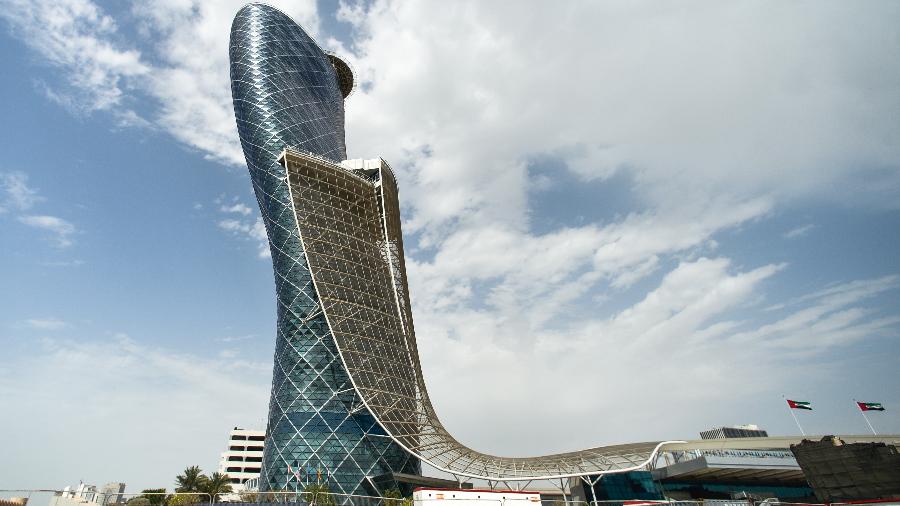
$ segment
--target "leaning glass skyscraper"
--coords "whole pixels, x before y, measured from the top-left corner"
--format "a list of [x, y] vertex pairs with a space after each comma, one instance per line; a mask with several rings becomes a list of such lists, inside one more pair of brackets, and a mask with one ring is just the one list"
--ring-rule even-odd
[[355, 392], [332, 338], [312, 281], [294, 214], [284, 169], [277, 160], [286, 146], [336, 162], [346, 159], [342, 83], [346, 92], [350, 77], [344, 65], [325, 54], [297, 24], [277, 9], [254, 3], [239, 10], [231, 28], [230, 51], [232, 92], [238, 131], [261, 214], [267, 231], [274, 270], [277, 302], [277, 337], [267, 436], [260, 480], [260, 490], [301, 490], [306, 482], [324, 480], [335, 493], [364, 493], [364, 478], [392, 472], [419, 474], [419, 461], [391, 440]]
[[272, 252], [277, 300], [277, 330], [274, 372], [260, 489], [294, 491], [310, 481], [324, 479], [335, 493], [361, 493], [374, 478], [390, 473], [419, 474], [421, 462], [459, 477], [472, 477], [496, 482], [567, 478], [639, 469], [651, 461], [664, 443], [651, 442], [602, 447], [531, 458], [498, 457], [478, 452], [459, 443], [441, 424], [430, 401], [420, 366], [405, 268], [397, 182], [385, 160], [346, 160], [343, 100], [352, 88], [352, 75], [343, 61], [325, 54], [298, 25], [273, 7], [255, 4], [241, 8], [232, 26], [230, 50], [232, 87], [237, 127]]

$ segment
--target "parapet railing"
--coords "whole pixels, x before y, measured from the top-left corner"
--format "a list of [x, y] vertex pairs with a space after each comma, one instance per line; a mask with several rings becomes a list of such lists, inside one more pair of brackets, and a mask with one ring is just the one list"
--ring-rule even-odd
[[[845, 506], [867, 504], [878, 506], [900, 505], [900, 498], [868, 501], [838, 502], [831, 503], [801, 502], [771, 498], [757, 500], [744, 499], [651, 500], [641, 499], [619, 500], [576, 500], [560, 497], [560, 493], [546, 494], [538, 501], [530, 497], [480, 498], [448, 496], [454, 491], [448, 490], [443, 499], [420, 499], [344, 494], [319, 491], [229, 492], [212, 494], [204, 492], [173, 492], [105, 493], [100, 490], [87, 493], [90, 498], [72, 497], [75, 491], [54, 489], [24, 489], [0, 489], [0, 506], [56, 506], [59, 497], [75, 500], [75, 504], [68, 502], [64, 506], [96, 506], [126, 505], [135, 498], [145, 498], [153, 506], [189, 506], [193, 504], [215, 503], [228, 504], [232, 506], [278, 504], [289, 504], [305, 506], [433, 506], [437, 503], [449, 506], [534, 506]], [[522, 491], [504, 490], [486, 491], [491, 494], [508, 492], [512, 495], [520, 495]], [[35, 501], [38, 497], [42, 499], [50, 494], [48, 503]], [[162, 496], [160, 500], [154, 500], [156, 496]]]

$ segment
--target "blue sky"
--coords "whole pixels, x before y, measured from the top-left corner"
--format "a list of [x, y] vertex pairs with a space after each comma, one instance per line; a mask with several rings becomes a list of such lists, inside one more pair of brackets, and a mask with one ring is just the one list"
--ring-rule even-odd
[[[698, 431], [722, 424], [758, 423], [775, 435], [797, 432], [780, 395], [812, 401], [816, 411], [798, 415], [809, 433], [864, 433], [867, 428], [850, 399], [884, 402], [888, 411], [870, 416], [879, 431], [900, 433], [897, 360], [900, 325], [900, 95], [898, 3], [796, 3], [567, 4], [565, 8], [460, 2], [456, 4], [277, 2], [327, 48], [346, 56], [360, 84], [346, 105], [349, 155], [387, 158], [399, 175], [412, 296], [426, 380], [441, 418], [466, 444], [507, 455], [559, 451], [606, 443], [696, 437]], [[227, 32], [239, 2], [158, 1], [110, 3], [3, 0], [0, 30], [3, 156], [0, 160], [0, 400], [7, 414], [0, 422], [0, 443], [16, 466], [0, 475], [0, 487], [61, 487], [78, 482], [126, 481], [130, 488], [171, 485], [175, 473], [192, 463], [213, 471], [229, 428], [264, 426], [275, 332], [271, 269], [234, 126], [227, 72]], [[527, 406], [529, 415], [513, 424], [508, 417]]]

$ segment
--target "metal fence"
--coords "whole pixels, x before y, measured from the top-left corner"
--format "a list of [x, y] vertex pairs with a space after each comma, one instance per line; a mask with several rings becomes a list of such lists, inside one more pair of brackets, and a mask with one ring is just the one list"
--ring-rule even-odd
[[[283, 506], [287, 505], [306, 506], [422, 506], [431, 506], [435, 502], [446, 503], [446, 506], [842, 506], [849, 503], [802, 503], [781, 501], [776, 498], [760, 500], [737, 499], [677, 500], [656, 501], [650, 500], [614, 500], [576, 501], [560, 498], [559, 492], [542, 496], [540, 505], [530, 498], [508, 497], [500, 499], [458, 498], [447, 496], [439, 500], [419, 500], [374, 496], [341, 494], [337, 493], [296, 491], [255, 493], [249, 492], [213, 494], [203, 493], [135, 493], [109, 494], [108, 501], [96, 501], [71, 497], [72, 491], [49, 489], [0, 489], [0, 506], [99, 506], [126, 505], [132, 499], [143, 497], [153, 506], [185, 506], [217, 503], [232, 506]], [[880, 501], [877, 506], [900, 506], [900, 499], [893, 501]], [[494, 493], [501, 493], [505, 490], [493, 490]]]

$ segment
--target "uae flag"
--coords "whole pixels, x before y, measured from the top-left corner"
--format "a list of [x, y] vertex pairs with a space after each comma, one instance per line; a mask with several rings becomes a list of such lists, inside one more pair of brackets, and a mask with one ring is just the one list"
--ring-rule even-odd
[[812, 410], [811, 403], [806, 401], [798, 401], [787, 399], [787, 402], [790, 408], [793, 409]]
[[885, 409], [881, 403], [877, 403], [857, 402], [858, 406], [861, 411], [884, 411]]

